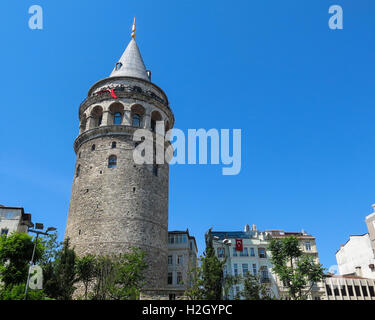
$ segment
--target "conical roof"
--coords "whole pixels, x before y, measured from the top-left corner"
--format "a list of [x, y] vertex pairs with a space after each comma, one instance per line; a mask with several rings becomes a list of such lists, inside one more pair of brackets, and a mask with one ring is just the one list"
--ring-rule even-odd
[[126, 49], [118, 62], [117, 62], [115, 67], [110, 76], [110, 77], [121, 76], [126, 76], [138, 78], [143, 79], [149, 81], [149, 78], [146, 71], [146, 68], [141, 55], [137, 44], [134, 38], [132, 38]]

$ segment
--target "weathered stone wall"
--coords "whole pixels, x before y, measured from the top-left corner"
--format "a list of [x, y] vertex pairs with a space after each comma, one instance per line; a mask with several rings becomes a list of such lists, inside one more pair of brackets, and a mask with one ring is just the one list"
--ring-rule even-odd
[[[154, 289], [167, 287], [168, 224], [168, 198], [169, 164], [158, 165], [158, 174], [154, 176], [153, 165], [138, 165], [134, 163], [133, 154], [135, 143], [132, 139], [132, 134], [136, 128], [124, 124], [92, 128], [89, 134], [81, 132], [75, 143], [75, 149], [77, 157], [65, 236], [70, 238], [72, 245], [80, 256], [88, 254], [103, 255], [126, 252], [132, 247], [136, 247], [146, 251], [146, 260], [149, 266], [146, 274], [147, 288]], [[117, 167], [108, 169], [108, 158], [114, 154], [117, 158]], [[169, 123], [173, 123], [173, 113], [167, 116]], [[112, 142], [116, 142], [116, 148], [112, 148]], [[78, 176], [76, 176], [78, 166], [80, 167]], [[143, 101], [134, 100], [135, 104]], [[107, 98], [113, 102], [116, 101], [112, 98]], [[91, 150], [94, 144], [96, 149]]]

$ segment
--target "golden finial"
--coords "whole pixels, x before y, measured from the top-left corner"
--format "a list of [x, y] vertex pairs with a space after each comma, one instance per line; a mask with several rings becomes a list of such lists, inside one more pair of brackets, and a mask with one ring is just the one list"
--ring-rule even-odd
[[134, 16], [134, 20], [132, 28], [132, 32], [131, 36], [134, 40], [136, 36], [136, 35], [135, 31], [136, 33], [136, 19]]

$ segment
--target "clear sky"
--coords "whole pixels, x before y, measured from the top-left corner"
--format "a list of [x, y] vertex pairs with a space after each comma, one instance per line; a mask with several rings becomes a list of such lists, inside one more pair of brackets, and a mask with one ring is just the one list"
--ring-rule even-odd
[[[336, 264], [335, 253], [350, 235], [367, 233], [364, 217], [372, 212], [371, 204], [375, 203], [374, 140], [375, 113], [374, 100], [375, 1], [272, 0], [245, 1], [134, 1], [114, 0], [100, 1], [4, 0], [1, 7], [0, 32], [2, 43], [0, 54], [1, 121], [0, 128], [0, 204], [12, 206], [21, 206], [31, 213], [34, 221], [57, 227], [61, 240], [64, 234], [75, 164], [73, 142], [78, 133], [78, 108], [93, 83], [109, 75], [129, 41], [133, 16], [137, 17], [137, 41], [147, 68], [152, 71], [152, 80], [167, 93], [176, 119], [175, 127], [182, 129], [242, 129], [242, 172], [236, 176], [222, 176], [220, 165], [175, 165], [170, 168], [169, 230], [189, 230], [197, 239], [200, 252], [204, 249], [204, 233], [211, 225], [215, 231], [242, 230], [245, 224], [256, 224], [259, 229], [305, 230], [316, 237], [321, 261], [326, 268]], [[31, 30], [28, 26], [28, 8], [35, 3], [43, 7], [44, 30]], [[333, 4], [341, 5], [344, 13], [344, 30], [330, 30], [328, 7]]]

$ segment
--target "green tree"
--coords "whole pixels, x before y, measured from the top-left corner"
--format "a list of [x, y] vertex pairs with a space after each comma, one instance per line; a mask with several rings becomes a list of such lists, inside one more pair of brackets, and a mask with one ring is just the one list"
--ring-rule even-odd
[[87, 301], [88, 293], [88, 288], [95, 276], [95, 268], [96, 260], [94, 255], [89, 254], [81, 258], [78, 258], [76, 265], [77, 273], [78, 280], [83, 282], [82, 283], [84, 284], [85, 290], [84, 296]]
[[273, 264], [273, 270], [278, 276], [281, 282], [288, 288], [289, 298], [293, 300], [300, 300], [307, 299], [309, 293], [314, 285], [315, 284], [323, 279], [324, 274], [324, 270], [321, 264], [315, 263], [313, 257], [307, 254], [304, 254], [300, 248], [298, 238], [291, 236], [280, 240], [276, 239], [272, 239], [269, 246], [272, 255], [270, 260]]
[[226, 260], [220, 261], [215, 254], [213, 246], [213, 240], [211, 232], [211, 228], [205, 236], [206, 240], [206, 248], [203, 257], [200, 257], [200, 266], [197, 267], [195, 271], [196, 275], [193, 279], [193, 286], [184, 293], [189, 299], [194, 297], [198, 297], [198, 299], [211, 300], [221, 300], [223, 293], [224, 277], [223, 273], [224, 267]]
[[[3, 290], [0, 290], [0, 300], [23, 300], [25, 296], [25, 283], [21, 284], [17, 284], [6, 287], [8, 288], [3, 288]], [[49, 299], [46, 295], [43, 290], [33, 290], [29, 289], [27, 295], [27, 300], [49, 300]]]
[[[33, 254], [34, 243], [31, 236], [25, 233], [19, 233], [15, 232], [7, 236], [4, 235], [0, 237], [0, 280], [5, 287], [26, 283], [29, 267], [29, 263]], [[38, 241], [35, 252], [34, 259], [34, 263], [39, 261], [43, 253], [43, 247], [39, 241]]]
[[267, 284], [261, 282], [260, 278], [248, 272], [246, 276], [245, 276], [243, 280], [244, 288], [240, 294], [241, 298], [242, 297], [246, 300], [269, 300], [270, 298], [267, 291]]
[[62, 300], [71, 300], [75, 289], [74, 285], [77, 281], [76, 272], [76, 254], [74, 250], [70, 246], [69, 238], [65, 238], [62, 248], [56, 253], [56, 259], [45, 265], [44, 272], [48, 278], [45, 282], [44, 289], [48, 296], [55, 299]]
[[145, 261], [145, 252], [134, 247], [131, 252], [122, 254], [102, 257], [98, 257], [95, 270], [95, 284], [92, 299], [99, 300], [132, 300], [139, 299], [140, 291], [144, 284], [144, 274], [147, 268], [147, 264]]
[[230, 289], [234, 286], [240, 283], [242, 279], [241, 276], [237, 275], [232, 275], [228, 274], [224, 277], [223, 286], [223, 290], [224, 300], [227, 300], [228, 298]]

